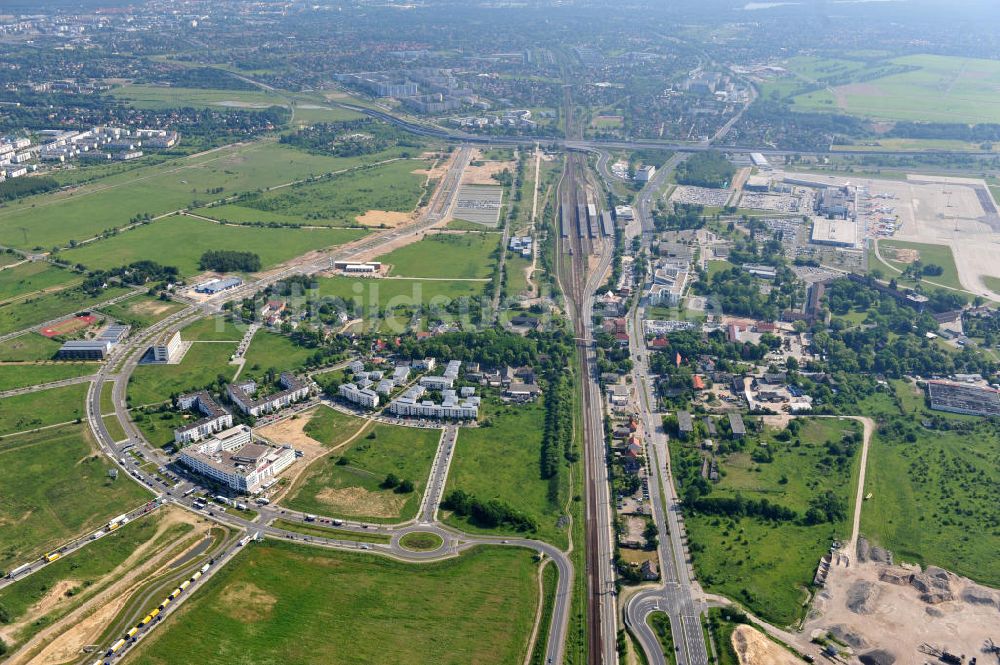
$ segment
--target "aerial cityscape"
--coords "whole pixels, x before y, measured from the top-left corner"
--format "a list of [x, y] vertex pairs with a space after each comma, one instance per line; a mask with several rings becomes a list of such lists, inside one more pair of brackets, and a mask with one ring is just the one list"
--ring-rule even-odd
[[7, 665], [798, 665], [1000, 665], [1000, 6], [993, 0], [516, 0], [49, 0], [3, 0], [0, 4], [0, 663]]

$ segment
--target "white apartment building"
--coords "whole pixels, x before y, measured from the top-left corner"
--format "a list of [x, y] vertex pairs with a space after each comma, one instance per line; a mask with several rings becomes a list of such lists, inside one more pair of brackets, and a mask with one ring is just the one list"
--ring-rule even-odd
[[425, 391], [421, 386], [417, 386], [407, 391], [404, 395], [391, 402], [388, 408], [390, 413], [403, 417], [410, 417], [461, 420], [474, 420], [478, 418], [478, 411], [481, 401], [479, 396], [470, 395], [461, 401], [454, 390], [446, 390], [442, 392], [442, 404], [436, 404], [430, 400], [419, 400]]
[[179, 396], [176, 401], [177, 408], [184, 410], [195, 410], [202, 413], [204, 417], [175, 429], [174, 434], [175, 443], [182, 445], [199, 441], [233, 426], [233, 418], [231, 413], [216, 402], [208, 392], [204, 391]]
[[283, 389], [275, 393], [261, 397], [253, 397], [258, 389], [257, 383], [251, 380], [229, 385], [227, 391], [230, 398], [240, 411], [247, 415], [256, 417], [279, 410], [308, 397], [309, 393], [309, 385], [289, 372], [283, 372], [279, 377], [279, 384]]
[[370, 409], [374, 409], [379, 405], [380, 399], [379, 394], [369, 388], [359, 388], [354, 382], [340, 385], [338, 392], [340, 396], [349, 401], [360, 405]]

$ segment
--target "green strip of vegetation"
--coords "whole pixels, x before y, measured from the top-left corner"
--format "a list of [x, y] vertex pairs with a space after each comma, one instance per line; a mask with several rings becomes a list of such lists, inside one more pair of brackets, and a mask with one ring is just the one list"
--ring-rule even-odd
[[358, 532], [349, 530], [329, 528], [309, 523], [298, 522], [282, 519], [276, 519], [271, 526], [311, 536], [331, 539], [370, 543], [388, 544], [391, 540], [390, 536], [385, 534]]
[[658, 639], [666, 660], [671, 665], [676, 665], [677, 661], [676, 653], [677, 653], [671, 630], [669, 616], [663, 612], [652, 612], [647, 617], [647, 623], [656, 635]]

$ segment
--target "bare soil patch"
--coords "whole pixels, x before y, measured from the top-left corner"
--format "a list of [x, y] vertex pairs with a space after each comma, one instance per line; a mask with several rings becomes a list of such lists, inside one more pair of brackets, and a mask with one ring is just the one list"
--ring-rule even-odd
[[800, 665], [801, 661], [772, 641], [756, 629], [748, 625], [739, 625], [732, 633], [732, 644], [738, 656], [741, 665]]
[[[819, 631], [833, 631], [853, 647], [857, 656], [872, 652], [884, 652], [895, 659], [895, 665], [923, 665], [929, 658], [917, 648], [923, 643], [929, 643], [958, 654], [979, 655], [985, 637], [1000, 635], [1000, 593], [943, 570], [930, 567], [926, 572], [915, 566], [893, 565], [876, 561], [859, 562], [842, 551], [835, 554], [825, 586], [818, 592], [803, 629], [804, 636]], [[864, 592], [868, 600], [861, 606], [857, 603], [859, 590]]]
[[406, 496], [393, 493], [382, 493], [372, 492], [362, 487], [349, 487], [340, 489], [326, 488], [316, 495], [317, 500], [335, 509], [339, 514], [357, 516], [368, 516], [382, 518], [393, 518], [400, 517], [402, 509], [407, 500]]
[[915, 262], [920, 259], [920, 253], [918, 250], [906, 248], [888, 248], [887, 251], [891, 256], [891, 260], [899, 263], [910, 264]]
[[[165, 508], [163, 516], [155, 534], [105, 577], [113, 579], [121, 574], [121, 578], [68, 614], [30, 639], [8, 659], [8, 665], [59, 665], [79, 654], [82, 647], [93, 642], [109, 621], [113, 619], [136, 590], [150, 579], [164, 570], [168, 564], [161, 553], [137, 568], [136, 562], [143, 557], [159, 536], [172, 526], [179, 523], [191, 523], [195, 529], [172, 542], [160, 546], [164, 554], [184, 539], [192, 539], [191, 547], [196, 546], [200, 536], [208, 529], [207, 523], [181, 509]], [[12, 634], [45, 614], [39, 607], [49, 598], [49, 594], [17, 623], [6, 628]], [[56, 607], [57, 603], [50, 606], [46, 612]]]
[[140, 315], [157, 316], [170, 310], [172, 305], [171, 303], [165, 303], [157, 301], [140, 301], [130, 305], [129, 310], [135, 314]]
[[230, 586], [225, 589], [220, 598], [226, 608], [226, 613], [231, 617], [244, 623], [253, 623], [268, 619], [271, 615], [273, 608], [278, 599], [250, 582], [242, 582]]
[[[500, 174], [505, 168], [513, 172], [516, 170], [516, 163], [512, 161], [483, 161], [482, 152], [478, 151], [465, 171], [463, 179], [463, 184], [482, 184], [495, 185], [499, 184], [493, 177], [494, 174]], [[475, 165], [480, 161], [482, 165]]]
[[366, 227], [384, 227], [393, 228], [412, 221], [412, 215], [409, 213], [390, 211], [376, 210], [369, 210], [363, 214], [355, 217], [356, 221]]

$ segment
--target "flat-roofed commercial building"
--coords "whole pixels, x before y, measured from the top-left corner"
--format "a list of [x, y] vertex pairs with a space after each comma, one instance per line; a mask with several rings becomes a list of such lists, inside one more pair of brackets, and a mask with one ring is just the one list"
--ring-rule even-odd
[[944, 381], [929, 381], [927, 385], [931, 408], [937, 410], [968, 415], [989, 416], [1000, 416], [1000, 392], [994, 389]]
[[813, 228], [810, 241], [815, 244], [854, 248], [859, 246], [858, 232], [859, 226], [854, 220], [817, 218], [813, 222]]
[[206, 441], [189, 446], [181, 452], [180, 461], [194, 471], [239, 492], [250, 494], [258, 493], [276, 482], [278, 474], [295, 462], [295, 451], [289, 446], [275, 447], [254, 442], [251, 429], [244, 424], [219, 433]]
[[56, 355], [61, 359], [90, 360], [104, 360], [110, 352], [112, 347], [112, 343], [106, 340], [98, 339], [90, 340], [71, 340], [66, 342], [61, 346]]

